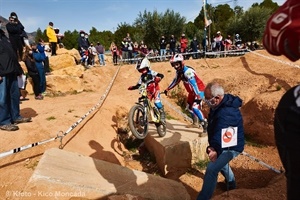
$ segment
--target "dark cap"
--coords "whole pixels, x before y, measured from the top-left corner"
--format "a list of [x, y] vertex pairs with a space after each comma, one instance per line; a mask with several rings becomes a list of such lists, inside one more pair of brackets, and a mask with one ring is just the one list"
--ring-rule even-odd
[[53, 26], [53, 22], [49, 22], [49, 25], [52, 26]]

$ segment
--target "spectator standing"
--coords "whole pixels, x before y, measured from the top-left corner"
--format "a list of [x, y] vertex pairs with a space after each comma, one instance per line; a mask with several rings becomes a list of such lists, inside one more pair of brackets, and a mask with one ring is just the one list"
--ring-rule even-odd
[[133, 60], [131, 60], [133, 57], [133, 51], [134, 45], [130, 38], [127, 39], [128, 43], [128, 59], [130, 59], [129, 62], [130, 63], [132, 64], [133, 62]]
[[105, 65], [105, 60], [104, 56], [105, 50], [104, 46], [101, 44], [99, 43], [101, 42], [97, 42], [97, 43], [96, 47], [95, 47], [98, 54], [99, 62], [100, 66], [105, 66], [106, 64]]
[[170, 42], [169, 40], [170, 53], [171, 55], [175, 55], [176, 51], [175, 52], [176, 48], [176, 40], [174, 36], [175, 35], [171, 35]]
[[214, 45], [213, 50], [216, 51], [222, 51], [223, 45], [223, 36], [222, 36], [220, 31], [219, 30], [214, 38]]
[[49, 22], [49, 24], [47, 28], [46, 29], [46, 34], [48, 38], [49, 42], [51, 45], [51, 55], [54, 56], [58, 54], [56, 54], [57, 42], [57, 37], [55, 31], [53, 27], [54, 26], [53, 22]]
[[28, 74], [31, 78], [33, 83], [33, 90], [35, 95], [35, 99], [39, 100], [43, 100], [43, 96], [41, 91], [40, 82], [40, 78], [39, 73], [36, 66], [35, 61], [33, 57], [33, 53], [32, 50], [26, 51], [25, 50], [24, 62], [26, 66]]
[[121, 43], [122, 59], [128, 59], [128, 43], [127, 38], [123, 38], [123, 41]]
[[227, 51], [231, 50], [232, 40], [231, 41], [231, 37], [229, 34], [226, 39], [224, 41], [225, 51]]
[[[211, 109], [208, 116], [208, 142], [209, 146], [207, 147], [206, 152], [210, 161], [207, 166], [203, 182], [202, 188], [196, 200], [206, 200], [211, 199], [217, 183], [218, 173], [220, 172], [225, 178], [225, 182], [229, 190], [236, 189], [236, 183], [234, 174], [229, 165], [230, 161], [241, 153], [244, 149], [244, 132], [242, 115], [239, 108], [242, 106], [242, 100], [238, 96], [234, 96], [230, 94], [225, 94], [222, 86], [217, 83], [208, 83], [205, 89], [205, 101]], [[237, 131], [237, 145], [224, 148], [222, 146], [222, 132], [226, 134], [229, 129]]]
[[88, 54], [89, 60], [88, 58], [88, 63], [90, 66], [94, 66], [95, 62], [95, 58], [97, 54], [98, 55], [97, 51], [94, 45], [92, 44], [94, 43], [91, 43], [89, 49], [88, 47], [89, 52]]
[[144, 56], [148, 54], [148, 49], [146, 44], [144, 44], [144, 41], [141, 41], [139, 48], [142, 53]]
[[54, 30], [56, 34], [57, 39], [57, 43], [59, 47], [59, 48], [63, 48], [64, 46], [62, 42], [62, 41], [64, 37], [64, 35], [60, 33], [60, 29], [58, 28], [54, 28]]
[[202, 43], [203, 51], [206, 52], [208, 51], [208, 48], [207, 48], [209, 45], [208, 36], [205, 36], [205, 38], [203, 38]]
[[89, 42], [85, 37], [85, 33], [82, 29], [79, 33], [79, 36], [77, 40], [78, 44], [78, 50], [81, 57], [81, 61], [80, 59], [81, 64], [83, 64], [86, 68], [88, 64], [88, 62], [87, 64], [88, 60], [88, 54]]
[[242, 40], [239, 34], [236, 34], [235, 37], [235, 45], [237, 49], [241, 49], [242, 47]]
[[88, 33], [84, 33], [84, 37], [86, 42], [89, 47], [90, 45], [91, 44], [89, 40], [89, 36]]
[[79, 36], [77, 40], [78, 44], [78, 50], [81, 56], [85, 51], [87, 51], [89, 46], [88, 39], [87, 41], [85, 37], [85, 33], [82, 29], [79, 34]]
[[[300, 83], [287, 91], [282, 97], [277, 106], [275, 111], [274, 126], [275, 139], [280, 158], [284, 168], [285, 172], [287, 187], [287, 200], [294, 200], [299, 199], [300, 193], [300, 170], [299, 172], [300, 164], [300, 143], [299, 145], [300, 138], [300, 125], [299, 121], [300, 117]], [[283, 55], [292, 61], [297, 61], [300, 57], [299, 45], [300, 37], [300, 2], [297, 0], [287, 0], [268, 20], [264, 34], [263, 43], [269, 53], [276, 56]]]
[[166, 48], [167, 42], [164, 36], [161, 36], [160, 43], [160, 57], [161, 55], [160, 61], [164, 61], [165, 60], [166, 52]]
[[39, 52], [37, 49], [37, 45], [36, 43], [32, 43], [31, 46], [32, 53], [37, 70], [40, 78], [40, 91], [44, 97], [46, 90], [46, 79], [44, 67], [43, 63], [45, 58], [44, 52]]
[[43, 39], [39, 38], [41, 39], [38, 40], [37, 49], [40, 53], [44, 54], [45, 58], [43, 62], [45, 73], [45, 75], [49, 75], [51, 74], [50, 70], [49, 59], [48, 54], [46, 52], [45, 45]]
[[18, 85], [17, 76], [22, 75], [23, 71], [18, 61], [18, 58], [8, 38], [6, 37], [4, 32], [1, 28], [2, 23], [0, 20], [0, 112], [0, 129], [7, 131], [15, 131], [20, 128], [15, 124], [21, 123], [30, 122], [31, 118], [22, 117], [20, 114], [20, 93]]
[[14, 12], [12, 12], [9, 18], [9, 22], [6, 24], [6, 28], [8, 32], [9, 36], [9, 39], [12, 45], [12, 47], [18, 58], [20, 61], [23, 57], [23, 52], [24, 42], [23, 37], [26, 37], [27, 35], [25, 31], [24, 32], [24, 27], [20, 21], [19, 20], [17, 16]]
[[138, 43], [135, 41], [133, 45], [133, 54], [134, 58], [136, 58], [140, 51]]
[[[30, 48], [30, 46], [27, 33], [26, 34], [25, 29], [22, 30], [21, 38], [23, 46], [27, 46], [25, 47]], [[17, 20], [21, 25], [21, 23], [16, 13], [15, 12], [11, 12], [10, 16], [15, 20]]]
[[199, 46], [199, 42], [195, 36], [193, 39], [194, 40], [192, 40], [190, 45], [193, 53], [192, 55], [193, 59], [198, 59], [198, 52]]
[[186, 53], [187, 51], [188, 39], [186, 38], [184, 33], [183, 33], [180, 40], [180, 52], [182, 53]]
[[114, 65], [117, 65], [118, 63], [118, 56], [119, 52], [118, 54], [118, 49], [114, 42], [112, 42], [111, 45], [110, 49], [113, 57], [113, 61]]
[[205, 86], [202, 80], [199, 78], [194, 69], [184, 64], [184, 59], [182, 55], [180, 54], [175, 54], [170, 60], [171, 65], [176, 71], [176, 75], [175, 77], [168, 87], [164, 91], [164, 92], [167, 96], [168, 91], [172, 89], [176, 86], [182, 81], [187, 92], [188, 92], [187, 101], [187, 108], [191, 115], [193, 120], [193, 124], [189, 127], [199, 127], [197, 118], [198, 118], [203, 128], [203, 132], [206, 133], [207, 126], [207, 122], [201, 110], [201, 102], [204, 97], [204, 92]]

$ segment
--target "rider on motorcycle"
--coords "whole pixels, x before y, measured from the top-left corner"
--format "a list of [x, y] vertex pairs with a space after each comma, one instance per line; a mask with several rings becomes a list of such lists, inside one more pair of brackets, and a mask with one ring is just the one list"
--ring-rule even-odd
[[199, 78], [194, 69], [190, 67], [185, 65], [183, 61], [184, 59], [182, 55], [183, 54], [175, 54], [170, 60], [170, 62], [172, 66], [176, 71], [176, 75], [175, 77], [169, 86], [164, 91], [164, 92], [167, 96], [168, 91], [172, 89], [182, 81], [187, 92], [188, 92], [187, 103], [187, 108], [190, 113], [191, 113], [193, 121], [193, 125], [189, 127], [199, 127], [199, 125], [197, 125], [197, 118], [198, 118], [203, 128], [203, 132], [206, 133], [207, 125], [207, 121], [204, 116], [200, 108], [201, 108], [201, 102], [204, 97], [204, 92], [205, 86], [201, 79]]
[[146, 57], [142, 60], [139, 60], [136, 65], [136, 68], [141, 74], [140, 78], [136, 85], [132, 86], [129, 87], [128, 90], [133, 90], [137, 89], [142, 85], [140, 84], [145, 83], [147, 86], [147, 94], [148, 98], [152, 101], [154, 98], [154, 104], [159, 111], [160, 112], [161, 122], [165, 123], [165, 116], [164, 107], [161, 101], [160, 94], [160, 88], [158, 83], [163, 79], [164, 75], [160, 73], [154, 71], [150, 69], [150, 62]]

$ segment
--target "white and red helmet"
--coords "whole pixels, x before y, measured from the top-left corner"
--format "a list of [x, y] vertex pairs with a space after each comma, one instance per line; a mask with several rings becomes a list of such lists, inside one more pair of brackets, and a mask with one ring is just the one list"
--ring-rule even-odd
[[[184, 65], [184, 58], [182, 54], [175, 54], [175, 55], [171, 57], [170, 62], [172, 66], [173, 67], [177, 70], [182, 68]], [[177, 62], [178, 64], [179, 62], [180, 66], [179, 68], [177, 67], [176, 66]]]
[[136, 65], [136, 69], [139, 71], [143, 70], [141, 69], [145, 69], [149, 70], [150, 68], [150, 62], [146, 57], [142, 60], [139, 60]]

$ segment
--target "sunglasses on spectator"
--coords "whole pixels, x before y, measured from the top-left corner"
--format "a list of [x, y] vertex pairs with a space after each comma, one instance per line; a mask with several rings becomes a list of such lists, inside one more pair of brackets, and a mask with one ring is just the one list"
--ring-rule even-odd
[[205, 103], [211, 103], [215, 98], [219, 98], [216, 96], [213, 97], [209, 99], [204, 98], [206, 99], [204, 99]]

